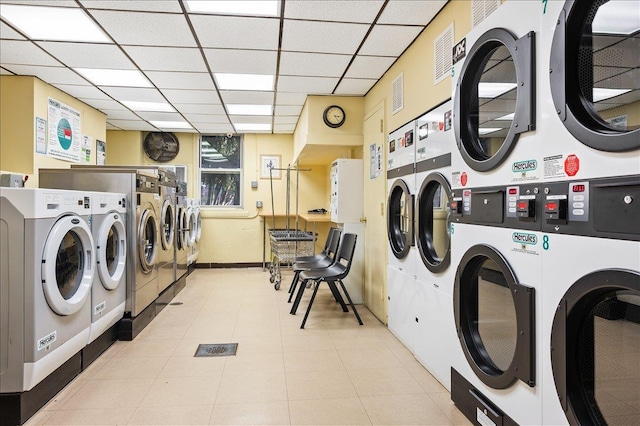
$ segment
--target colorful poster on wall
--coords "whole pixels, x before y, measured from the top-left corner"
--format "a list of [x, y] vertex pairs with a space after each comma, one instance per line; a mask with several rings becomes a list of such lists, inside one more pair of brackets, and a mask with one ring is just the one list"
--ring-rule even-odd
[[42, 154], [46, 154], [46, 141], [47, 121], [44, 119], [36, 116], [35, 121], [36, 153]]
[[96, 164], [99, 165], [105, 165], [106, 163], [106, 142], [104, 141], [96, 140]]
[[47, 155], [56, 158], [67, 161], [76, 162], [80, 162], [81, 158], [81, 117], [80, 112], [67, 105], [49, 97], [48, 110], [48, 119], [49, 123], [48, 132], [48, 144]]

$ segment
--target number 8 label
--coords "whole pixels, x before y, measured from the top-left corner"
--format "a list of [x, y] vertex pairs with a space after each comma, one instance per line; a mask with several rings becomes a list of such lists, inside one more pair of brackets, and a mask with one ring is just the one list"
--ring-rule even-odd
[[544, 235], [543, 238], [543, 243], [542, 245], [544, 250], [548, 250], [549, 248], [549, 237], [546, 235]]

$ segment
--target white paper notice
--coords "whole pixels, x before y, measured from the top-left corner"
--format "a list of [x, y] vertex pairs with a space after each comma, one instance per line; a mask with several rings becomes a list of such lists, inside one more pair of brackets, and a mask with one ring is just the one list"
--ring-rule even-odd
[[46, 142], [47, 121], [44, 119], [36, 116], [35, 121], [35, 125], [36, 147], [36, 153], [42, 154], [46, 154], [47, 149]]

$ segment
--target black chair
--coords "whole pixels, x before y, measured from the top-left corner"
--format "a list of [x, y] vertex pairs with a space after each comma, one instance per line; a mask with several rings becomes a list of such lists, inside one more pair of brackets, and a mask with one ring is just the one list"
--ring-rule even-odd
[[302, 271], [324, 268], [330, 266], [333, 262], [336, 255], [341, 233], [341, 229], [333, 226], [329, 231], [323, 251], [317, 255], [311, 256], [298, 257], [292, 266], [294, 274], [289, 290], [290, 295], [288, 301], [290, 304], [296, 288], [299, 281], [299, 276]]
[[[359, 324], [364, 325], [342, 280], [348, 275], [352, 262], [356, 244], [357, 236], [356, 234], [345, 233], [342, 238], [339, 249], [334, 262], [328, 268], [305, 271], [300, 272], [300, 278], [301, 284], [296, 301], [298, 304], [304, 290], [306, 282], [315, 280], [316, 284], [300, 328], [303, 329], [308, 317], [316, 295], [321, 283], [326, 282], [335, 298], [341, 305], [344, 312], [348, 312], [336, 283], [339, 283], [354, 313]], [[297, 308], [297, 304], [293, 307]]]

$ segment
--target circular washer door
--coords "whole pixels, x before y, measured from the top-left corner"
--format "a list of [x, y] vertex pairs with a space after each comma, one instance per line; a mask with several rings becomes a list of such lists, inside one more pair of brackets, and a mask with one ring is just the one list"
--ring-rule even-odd
[[172, 204], [170, 199], [165, 199], [162, 206], [161, 213], [161, 238], [162, 246], [163, 250], [168, 250], [172, 248], [174, 244], [175, 220], [175, 215], [174, 208]]
[[392, 252], [396, 258], [401, 259], [405, 258], [414, 242], [413, 237], [413, 225], [414, 217], [413, 213], [414, 203], [414, 198], [405, 182], [401, 179], [397, 179], [392, 185], [389, 192], [387, 216], [387, 228], [388, 238]]
[[494, 169], [504, 162], [515, 145], [521, 133], [535, 129], [534, 54], [534, 34], [530, 33], [519, 39], [505, 29], [495, 28], [482, 35], [471, 48], [463, 66], [457, 84], [454, 102], [454, 127], [458, 148], [465, 162], [474, 170], [484, 172]]
[[569, 132], [580, 142], [594, 149], [613, 152], [634, 150], [640, 148], [640, 117], [635, 112], [640, 101], [640, 40], [638, 36], [640, 5], [637, 1], [603, 0], [589, 1], [572, 1], [567, 1], [558, 19], [554, 34], [550, 62], [550, 74], [551, 92], [558, 115]]
[[94, 244], [90, 229], [85, 220], [75, 215], [70, 215], [63, 217], [56, 221], [48, 235], [44, 248], [42, 260], [42, 283], [45, 297], [52, 310], [59, 315], [71, 315], [79, 311], [89, 297], [95, 269]]
[[488, 386], [495, 389], [503, 389], [508, 387], [518, 379], [533, 387], [535, 383], [535, 369], [533, 352], [535, 333], [534, 289], [517, 283], [515, 274], [501, 253], [491, 246], [477, 245], [470, 248], [462, 258], [457, 270], [454, 286], [454, 311], [457, 333], [465, 356], [476, 375]]
[[181, 206], [178, 210], [178, 231], [177, 246], [178, 250], [185, 250], [187, 245], [188, 236], [188, 232], [187, 228], [188, 224], [186, 209]]
[[196, 232], [195, 239], [196, 243], [199, 243], [201, 238], [202, 230], [202, 220], [201, 211], [198, 209], [196, 212]]
[[191, 247], [194, 246], [196, 238], [196, 231], [197, 222], [195, 213], [192, 208], [188, 208], [187, 213], [187, 219], [188, 223], [187, 232], [188, 230], [187, 239], [187, 246]]
[[417, 195], [416, 224], [416, 241], [423, 263], [431, 272], [438, 273], [448, 269], [450, 262], [450, 234], [449, 211], [448, 207], [451, 190], [449, 183], [441, 173], [432, 173], [425, 178]]
[[97, 254], [97, 267], [101, 283], [106, 290], [115, 290], [119, 286], [125, 272], [126, 260], [126, 234], [125, 227], [122, 216], [119, 213], [113, 212], [106, 215], [98, 233], [98, 238], [96, 242]]
[[143, 212], [141, 216], [138, 231], [139, 262], [143, 272], [149, 272], [153, 269], [156, 259], [158, 244], [158, 235], [156, 217], [155, 213], [151, 209], [147, 208]]
[[636, 424], [640, 414], [640, 308], [640, 273], [626, 270], [601, 270], [589, 274], [576, 281], [568, 290], [559, 304], [554, 318], [551, 339], [553, 376], [559, 397], [570, 424], [575, 425], [621, 425]]

